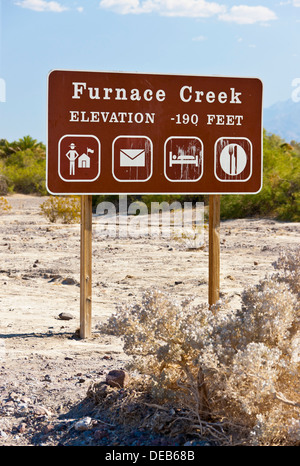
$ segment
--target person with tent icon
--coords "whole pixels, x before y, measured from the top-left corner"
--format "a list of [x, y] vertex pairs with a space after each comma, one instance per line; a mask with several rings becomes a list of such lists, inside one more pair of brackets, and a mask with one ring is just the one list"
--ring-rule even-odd
[[69, 174], [71, 175], [75, 175], [75, 162], [78, 158], [78, 168], [90, 168], [90, 158], [88, 154], [90, 153], [94, 153], [94, 150], [87, 148], [87, 153], [84, 153], [79, 156], [78, 152], [75, 149], [76, 145], [72, 142], [69, 147], [70, 147], [70, 150], [66, 153], [66, 157], [69, 159], [70, 163], [70, 170]]
[[75, 175], [75, 162], [77, 158], [79, 155], [77, 151], [75, 149], [76, 145], [73, 143], [71, 143], [69, 147], [70, 147], [70, 150], [66, 153], [66, 157], [69, 159], [70, 163], [70, 175]]

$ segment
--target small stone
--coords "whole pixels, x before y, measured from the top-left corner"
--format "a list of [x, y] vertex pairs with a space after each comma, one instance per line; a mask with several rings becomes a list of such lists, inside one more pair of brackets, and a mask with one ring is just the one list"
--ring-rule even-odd
[[92, 420], [90, 417], [86, 417], [82, 419], [81, 419], [75, 423], [75, 430], [80, 431], [85, 431], [91, 429], [93, 426]]
[[106, 429], [100, 428], [96, 430], [94, 434], [94, 439], [96, 440], [100, 440], [108, 436], [109, 435]]
[[9, 402], [6, 402], [3, 406], [4, 411], [7, 413], [14, 411], [15, 405], [16, 404], [12, 401], [7, 401]]
[[64, 281], [63, 279], [61, 283], [64, 285], [73, 285], [77, 283], [76, 280], [72, 279], [74, 278], [67, 277], [69, 278], [65, 278]]
[[65, 320], [69, 320], [73, 319], [73, 316], [69, 313], [64, 312], [60, 313], [58, 317], [60, 318], [58, 319]]
[[128, 374], [123, 370], [112, 370], [107, 374], [106, 379], [106, 383], [112, 387], [121, 388], [122, 388], [127, 385], [128, 381]]
[[44, 434], [47, 434], [54, 430], [54, 426], [53, 424], [49, 424], [45, 426], [44, 426], [42, 430]]
[[46, 415], [47, 416], [51, 416], [52, 414], [48, 409], [42, 406], [38, 406], [34, 408], [34, 414], [38, 416]]
[[26, 423], [22, 422], [18, 427], [18, 431], [19, 433], [23, 433], [25, 432], [27, 427]]
[[14, 392], [11, 392], [10, 395], [9, 394], [11, 400], [16, 401], [20, 401], [21, 397], [18, 393]]
[[49, 276], [52, 278], [49, 280], [49, 283], [52, 283], [62, 278], [61, 275], [53, 275]]
[[22, 402], [27, 404], [31, 403], [32, 399], [31, 401], [31, 398], [25, 396], [24, 395], [21, 399]]
[[22, 403], [18, 403], [17, 408], [18, 414], [26, 414], [28, 410], [28, 406], [27, 403], [21, 402]]

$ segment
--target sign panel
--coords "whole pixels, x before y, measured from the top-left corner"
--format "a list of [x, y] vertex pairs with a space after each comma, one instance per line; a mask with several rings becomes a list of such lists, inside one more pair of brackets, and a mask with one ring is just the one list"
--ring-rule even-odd
[[169, 194], [173, 193], [200, 194], [254, 193], [261, 189], [262, 175], [262, 82], [256, 78], [219, 77], [78, 71], [53, 70], [48, 76], [48, 133], [47, 156], [47, 190], [53, 194]]

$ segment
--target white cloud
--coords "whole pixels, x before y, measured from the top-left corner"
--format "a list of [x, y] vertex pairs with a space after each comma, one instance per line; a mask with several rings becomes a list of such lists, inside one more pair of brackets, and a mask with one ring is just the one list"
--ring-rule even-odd
[[[216, 16], [222, 21], [235, 22], [241, 24], [265, 23], [276, 18], [275, 13], [267, 7], [261, 6], [245, 6], [247, 5], [233, 6], [229, 11], [224, 4], [203, 0], [101, 0], [99, 5], [102, 8], [108, 9], [120, 14], [126, 14], [133, 13], [135, 14], [156, 12], [162, 16], [181, 17], [195, 17], [202, 18]], [[300, 0], [293, 0], [295, 5], [300, 4]]]
[[66, 10], [68, 9], [56, 1], [36, 0], [24, 0], [16, 2], [16, 5], [32, 10], [41, 12], [45, 11], [56, 12], [61, 12]]
[[162, 15], [171, 16], [199, 17], [208, 17], [225, 12], [225, 6], [219, 4], [214, 2], [210, 2], [199, 0], [162, 0], [157, 2], [159, 5], [160, 12]]
[[283, 6], [291, 4], [293, 5], [291, 6], [300, 7], [300, 0], [287, 0], [285, 1], [280, 1], [279, 4], [281, 6]]
[[204, 41], [208, 38], [202, 35], [199, 36], [197, 36], [192, 39], [194, 41]]
[[258, 22], [260, 23], [264, 23], [271, 20], [275, 20], [277, 18], [275, 13], [267, 7], [259, 6], [251, 6], [242, 5], [238, 6], [233, 6], [230, 11], [223, 14], [219, 16], [219, 19], [230, 22], [235, 22], [239, 24], [253, 24]]
[[208, 2], [204, 0], [100, 0], [100, 7], [113, 10], [118, 13], [124, 14], [133, 13], [145, 13], [158, 12], [161, 16], [196, 17], [209, 17], [218, 14], [225, 13], [227, 7], [214, 2]]
[[139, 0], [101, 0], [100, 3], [100, 7], [111, 10], [117, 13], [123, 14], [136, 13], [142, 13], [143, 9], [140, 4]]

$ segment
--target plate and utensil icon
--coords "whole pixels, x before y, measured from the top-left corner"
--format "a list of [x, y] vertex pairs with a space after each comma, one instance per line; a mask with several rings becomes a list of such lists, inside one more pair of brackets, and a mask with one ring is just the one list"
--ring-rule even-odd
[[231, 176], [236, 176], [240, 174], [245, 169], [247, 162], [247, 156], [245, 151], [241, 145], [235, 143], [231, 143], [223, 148], [220, 157], [220, 163], [222, 168], [225, 173]]

